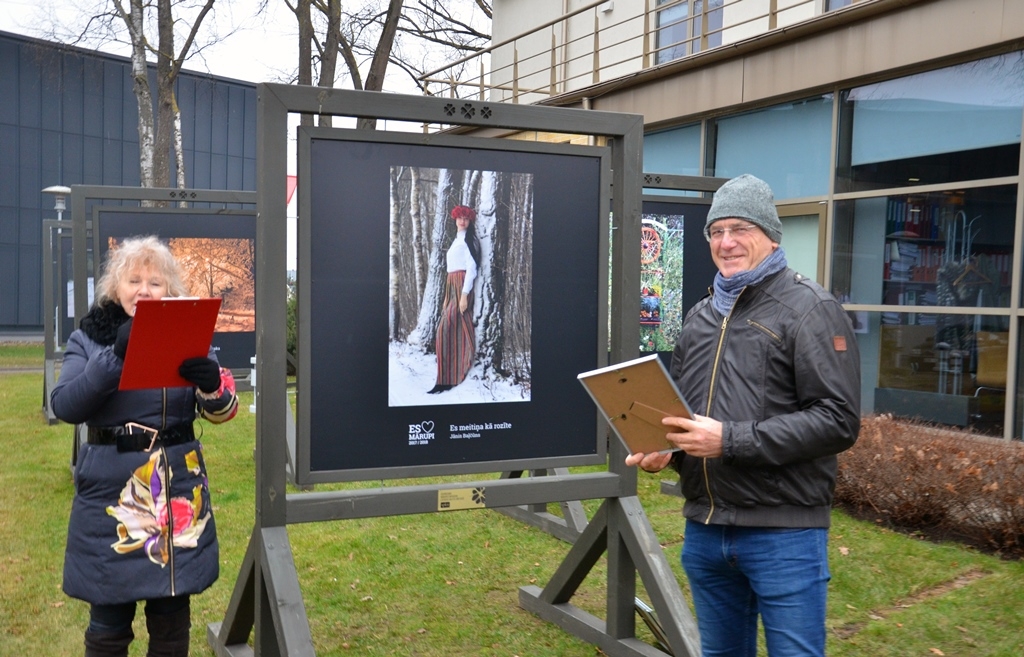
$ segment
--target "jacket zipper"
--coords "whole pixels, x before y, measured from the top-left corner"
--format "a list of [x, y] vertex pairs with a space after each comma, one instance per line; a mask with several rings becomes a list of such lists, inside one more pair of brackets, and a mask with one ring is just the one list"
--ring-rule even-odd
[[748, 319], [747, 324], [752, 327], [759, 330], [767, 335], [771, 338], [776, 342], [781, 342], [782, 340], [781, 336], [762, 324], [753, 320]]
[[[713, 365], [709, 388], [705, 415], [710, 417], [718, 370], [727, 327], [731, 316], [732, 309], [730, 309], [730, 313], [724, 317], [721, 326], [721, 330]], [[709, 500], [709, 511], [704, 522], [705, 525], [709, 524], [715, 509], [715, 500], [710, 485], [710, 479], [708, 469], [708, 457], [702, 458], [702, 464], [705, 480], [705, 485]], [[745, 289], [746, 288], [742, 288], [733, 304], [733, 309]]]
[[167, 509], [168, 525], [167, 545], [168, 553], [168, 562], [170, 569], [170, 594], [172, 598], [176, 595], [176, 582], [174, 556], [173, 542], [174, 530], [174, 522], [173, 509], [171, 505], [170, 476], [170, 468], [165, 447], [160, 448], [163, 464], [164, 475], [165, 483], [164, 488], [165, 508]]
[[[166, 449], [162, 445], [160, 449], [162, 458], [164, 474], [164, 490], [165, 506], [167, 510], [168, 524], [167, 547], [168, 551], [168, 562], [170, 569], [170, 593], [172, 597], [176, 595], [176, 581], [173, 544], [174, 528], [174, 519], [170, 486], [171, 480], [171, 473]], [[162, 406], [161, 429], [166, 429], [167, 389], [162, 388]]]

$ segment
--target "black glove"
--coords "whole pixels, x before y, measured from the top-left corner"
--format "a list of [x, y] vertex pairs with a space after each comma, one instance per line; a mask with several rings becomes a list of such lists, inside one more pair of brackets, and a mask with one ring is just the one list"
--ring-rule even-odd
[[180, 366], [178, 371], [180, 376], [198, 387], [200, 391], [209, 394], [217, 391], [221, 384], [220, 369], [217, 362], [207, 357], [187, 358]]
[[130, 332], [132, 326], [133, 318], [130, 318], [118, 328], [116, 339], [112, 348], [113, 353], [119, 358], [123, 360], [125, 357], [128, 345]]

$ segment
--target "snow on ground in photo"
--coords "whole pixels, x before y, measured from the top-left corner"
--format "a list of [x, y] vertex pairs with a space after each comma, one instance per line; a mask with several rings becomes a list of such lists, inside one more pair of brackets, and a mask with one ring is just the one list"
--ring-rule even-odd
[[505, 380], [482, 379], [482, 365], [478, 362], [473, 364], [464, 382], [445, 392], [434, 394], [426, 394], [435, 385], [437, 368], [435, 355], [422, 353], [418, 348], [403, 342], [391, 341], [389, 345], [389, 406], [416, 406], [483, 403], [529, 401], [529, 396], [519, 387]]

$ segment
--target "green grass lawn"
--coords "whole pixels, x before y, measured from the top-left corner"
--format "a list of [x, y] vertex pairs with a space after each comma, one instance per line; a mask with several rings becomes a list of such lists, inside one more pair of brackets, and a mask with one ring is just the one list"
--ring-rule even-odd
[[[565, 557], [569, 545], [497, 513], [484, 510], [289, 526], [289, 534], [317, 655], [407, 655], [430, 656], [511, 655], [592, 656], [600, 651], [517, 607], [518, 587], [531, 584], [543, 587]], [[1024, 651], [1024, 566], [951, 544], [935, 544], [882, 529], [835, 512], [830, 547], [832, 578], [828, 618], [830, 656], [966, 655], [1019, 657]], [[82, 632], [87, 622], [88, 606], [60, 592], [67, 517], [73, 492], [70, 470], [71, 426], [46, 424], [41, 413], [39, 373], [0, 375], [0, 431], [5, 447], [0, 469], [3, 511], [0, 515], [0, 655], [64, 656], [82, 654]], [[244, 395], [237, 419], [220, 427], [204, 424], [204, 442], [221, 548], [221, 578], [209, 591], [193, 598], [193, 655], [212, 655], [206, 641], [206, 624], [222, 620], [254, 522], [253, 418], [247, 411], [252, 395]], [[680, 582], [684, 583], [678, 563], [682, 528], [679, 499], [660, 494], [658, 477], [641, 474], [639, 495]], [[605, 567], [602, 559], [572, 600], [576, 605], [602, 617], [605, 600]], [[145, 630], [139, 613], [131, 656], [145, 655]], [[651, 639], [638, 621], [638, 636]], [[589, 500], [585, 506], [591, 514], [597, 503]]]
[[0, 347], [0, 369], [21, 368], [43, 368], [45, 356], [43, 343], [2, 343]]

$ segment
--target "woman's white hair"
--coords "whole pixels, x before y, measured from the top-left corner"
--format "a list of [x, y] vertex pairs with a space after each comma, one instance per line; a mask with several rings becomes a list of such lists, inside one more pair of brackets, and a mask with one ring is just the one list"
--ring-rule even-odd
[[130, 237], [109, 250], [102, 274], [95, 288], [95, 304], [99, 306], [111, 301], [117, 303], [117, 286], [128, 276], [137, 269], [147, 267], [156, 271], [164, 278], [167, 286], [167, 296], [183, 296], [187, 294], [187, 289], [182, 281], [180, 268], [169, 248], [156, 237], [156, 236]]

